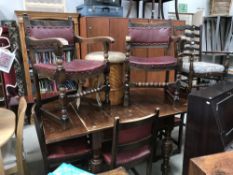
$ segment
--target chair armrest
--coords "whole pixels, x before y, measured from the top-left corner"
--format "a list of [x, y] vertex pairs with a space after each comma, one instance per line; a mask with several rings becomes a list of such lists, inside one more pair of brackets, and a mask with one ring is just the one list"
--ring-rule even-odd
[[88, 44], [92, 44], [97, 43], [99, 42], [104, 44], [105, 43], [109, 43], [107, 44], [113, 43], [115, 42], [114, 38], [108, 36], [104, 36], [90, 37], [87, 38], [78, 36], [77, 34], [75, 37], [75, 38], [77, 42], [82, 43], [84, 42]]
[[68, 41], [66, 39], [62, 38], [52, 38], [38, 39], [33, 37], [29, 37], [28, 39], [29, 41], [29, 45], [34, 48], [38, 48], [42, 47], [43, 49], [44, 45], [46, 47], [50, 46], [57, 47], [55, 46], [62, 47], [68, 45]]
[[102, 43], [103, 47], [104, 55], [104, 59], [106, 62], [110, 62], [108, 60], [108, 53], [110, 44], [115, 42], [114, 38], [113, 38], [109, 36], [105, 36], [89, 37], [87, 38], [81, 37], [77, 35], [75, 37], [75, 41], [79, 43], [94, 44], [98, 43]]

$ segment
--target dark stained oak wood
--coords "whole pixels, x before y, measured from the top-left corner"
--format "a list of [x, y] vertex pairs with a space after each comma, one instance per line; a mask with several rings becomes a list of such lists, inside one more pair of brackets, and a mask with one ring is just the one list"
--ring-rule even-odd
[[[158, 89], [138, 89], [136, 90], [132, 90], [132, 103], [129, 107], [117, 106], [111, 106], [111, 108], [106, 109], [102, 110], [98, 107], [87, 105], [81, 104], [79, 111], [74, 111], [71, 105], [68, 105], [68, 114], [70, 119], [67, 123], [63, 125], [58, 122], [56, 122], [49, 118], [43, 118], [44, 122], [45, 135], [46, 139], [46, 143], [51, 143], [68, 139], [91, 133], [113, 127], [113, 117], [118, 116], [123, 120], [128, 120], [137, 118], [149, 115], [153, 113], [156, 107], [160, 107], [160, 120], [167, 117], [172, 116], [176, 114], [185, 113], [187, 108], [186, 102], [182, 100], [179, 103], [173, 104], [166, 98], [164, 98], [164, 94], [162, 90]], [[53, 107], [54, 113], [59, 113], [59, 104], [54, 103], [43, 107], [51, 110]]]
[[[107, 108], [103, 109], [90, 104], [82, 104], [77, 112], [72, 106], [73, 102], [68, 105], [68, 110], [69, 121], [65, 124], [59, 123], [54, 121], [50, 118], [43, 117], [45, 137], [46, 144], [53, 143], [85, 135], [90, 134], [92, 135], [93, 159], [91, 162], [91, 168], [93, 172], [99, 172], [101, 169], [101, 144], [103, 140], [103, 133], [108, 129], [113, 127], [114, 117], [119, 116], [122, 121], [127, 121], [154, 114], [154, 110], [158, 107], [160, 108], [159, 125], [159, 129], [165, 129], [165, 136], [163, 140], [162, 152], [163, 158], [163, 162], [161, 168], [163, 174], [169, 174], [169, 159], [172, 152], [171, 132], [173, 128], [174, 124], [174, 115], [178, 114], [182, 114], [186, 112], [187, 108], [186, 101], [182, 99], [177, 103], [173, 104], [168, 98], [165, 98], [165, 92], [161, 89], [133, 89], [131, 93], [132, 97], [132, 103], [129, 107], [117, 106], [111, 106]], [[54, 111], [51, 112], [55, 114], [59, 111], [59, 104], [54, 103], [43, 107]]]
[[191, 158], [222, 152], [230, 149], [231, 145], [233, 141], [232, 123], [233, 123], [232, 113], [233, 98], [232, 94], [233, 90], [233, 84], [232, 80], [225, 80], [207, 88], [198, 90], [194, 90], [189, 94], [188, 99], [187, 119], [186, 124], [185, 141], [184, 148], [183, 171], [183, 175], [187, 175], [189, 170], [188, 169], [189, 162]]

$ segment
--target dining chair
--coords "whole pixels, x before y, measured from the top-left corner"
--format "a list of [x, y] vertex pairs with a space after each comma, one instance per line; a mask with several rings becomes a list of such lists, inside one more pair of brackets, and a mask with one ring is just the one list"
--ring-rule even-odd
[[[165, 93], [169, 95], [168, 97], [172, 98], [174, 102], [179, 100], [179, 77], [178, 75], [174, 82], [169, 82], [169, 77], [171, 69], [175, 71], [178, 69], [178, 62], [176, 58], [170, 54], [172, 43], [173, 29], [169, 20], [165, 23], [159, 24], [151, 24], [130, 23], [128, 27], [128, 34], [126, 37], [126, 50], [125, 73], [125, 80], [124, 84], [125, 88], [124, 93], [124, 106], [129, 106], [130, 102], [130, 88], [139, 88], [143, 87], [148, 88], [164, 88]], [[136, 69], [151, 72], [162, 71], [166, 71], [166, 76], [164, 82], [150, 82], [146, 81], [142, 82], [131, 82], [130, 77], [131, 71]], [[136, 48], [148, 49], [151, 48], [155, 49], [160, 48], [164, 50], [164, 56], [156, 56], [152, 57], [142, 56], [136, 56], [131, 52]], [[175, 91], [174, 93], [169, 90], [170, 85], [175, 85]]]
[[[27, 108], [27, 104], [26, 100], [24, 96], [23, 96], [19, 98], [18, 112], [17, 114], [18, 118], [16, 128], [16, 133], [15, 138], [12, 138], [12, 140], [6, 146], [4, 158], [4, 164], [5, 170], [7, 175], [10, 174], [14, 174], [16, 173], [20, 175], [25, 175], [29, 174], [26, 163], [23, 144], [23, 132], [25, 117], [25, 113]], [[15, 142], [16, 144], [16, 145], [14, 144]]]
[[146, 161], [147, 163], [147, 169], [146, 174], [149, 175], [151, 174], [152, 160], [156, 146], [156, 141], [158, 125], [159, 109], [160, 108], [156, 108], [155, 113], [148, 116], [144, 117], [134, 120], [125, 121], [121, 121], [119, 117], [115, 117], [114, 121], [113, 136], [111, 147], [107, 142], [103, 147], [103, 158], [106, 164], [112, 169], [117, 167], [122, 166], [126, 168], [133, 168], [133, 171], [137, 171], [133, 167], [138, 163]]
[[46, 142], [46, 138], [44, 130], [44, 125], [47, 123], [44, 123], [42, 119], [45, 116], [42, 116], [38, 107], [35, 103], [32, 108], [32, 117], [34, 118], [36, 131], [38, 137], [40, 148], [42, 155], [44, 167], [44, 173], [48, 174], [47, 173], [52, 171], [60, 165], [61, 163], [66, 162], [74, 164], [78, 164], [83, 165], [83, 163], [87, 163], [91, 157], [92, 153], [91, 144], [86, 136], [75, 138], [60, 140], [58, 140], [52, 143], [48, 143]]
[[[108, 105], [110, 104], [109, 95], [110, 88], [109, 81], [109, 69], [108, 52], [110, 44], [114, 42], [113, 38], [105, 36], [101, 37], [99, 36], [91, 38], [85, 38], [75, 35], [73, 23], [71, 17], [66, 20], [55, 19], [57, 18], [30, 19], [30, 15], [24, 14], [24, 22], [26, 34], [27, 48], [28, 46], [30, 60], [33, 70], [36, 93], [37, 103], [41, 107], [40, 110], [59, 121], [67, 121], [69, 118], [66, 106], [68, 102], [76, 99], [76, 107], [78, 108], [80, 104], [80, 98], [93, 93], [98, 93], [101, 91], [105, 92], [104, 104]], [[84, 42], [88, 44], [98, 43], [102, 43], [104, 55], [104, 61], [97, 61], [80, 59], [76, 59], [78, 54], [78, 50], [76, 50], [75, 46]], [[61, 112], [59, 116], [51, 114], [51, 112], [43, 109], [43, 104], [52, 101], [59, 98], [61, 106]], [[100, 75], [104, 75], [104, 83], [92, 88], [84, 87], [84, 83], [88, 78], [100, 76]], [[48, 86], [41, 82], [41, 78], [46, 78], [50, 80], [56, 80], [49, 84]], [[97, 95], [98, 106], [101, 106], [102, 104]], [[70, 94], [73, 89], [77, 93]], [[42, 94], [43, 90], [47, 93]], [[46, 100], [42, 99], [46, 96]], [[50, 88], [50, 94], [48, 91]]]
[[180, 66], [179, 71], [183, 78], [181, 82], [188, 93], [193, 89], [191, 88], [197, 88], [209, 86], [213, 83], [207, 80], [214, 80], [218, 81], [223, 79], [227, 72], [229, 65], [229, 57], [222, 64], [205, 61], [202, 57], [202, 26], [188, 25], [184, 25], [186, 26], [181, 26], [176, 29], [185, 32], [181, 35], [177, 37], [177, 57], [179, 58]]

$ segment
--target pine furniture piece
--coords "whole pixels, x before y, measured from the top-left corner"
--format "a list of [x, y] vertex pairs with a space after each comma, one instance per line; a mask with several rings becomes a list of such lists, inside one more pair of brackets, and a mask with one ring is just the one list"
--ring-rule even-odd
[[[68, 109], [70, 119], [65, 126], [59, 123], [55, 122], [50, 118], [46, 117], [42, 114], [42, 119], [44, 135], [44, 139], [45, 145], [47, 145], [66, 140], [79, 137], [87, 134], [91, 135], [92, 148], [93, 152], [93, 156], [91, 162], [91, 168], [93, 172], [97, 172], [101, 170], [102, 155], [101, 151], [102, 143], [104, 140], [103, 136], [105, 131], [113, 127], [113, 121], [115, 116], [119, 116], [122, 121], [126, 121], [136, 119], [147, 116], [154, 113], [155, 107], [160, 107], [159, 128], [157, 128], [165, 131], [162, 143], [162, 156], [163, 162], [161, 168], [163, 174], [169, 174], [169, 159], [172, 152], [172, 146], [171, 135], [170, 135], [174, 125], [174, 115], [186, 113], [186, 109], [185, 100], [181, 99], [176, 105], [173, 105], [170, 100], [165, 97], [163, 91], [157, 89], [153, 90], [143, 89], [134, 89], [132, 95], [133, 100], [131, 105], [127, 108], [119, 105], [111, 106], [111, 109], [100, 110], [98, 107], [90, 105], [85, 104], [81, 104], [80, 109], [77, 114], [77, 110], [72, 106], [76, 104], [69, 104]], [[59, 103], [57, 102], [52, 104], [47, 104], [45, 107], [48, 109], [53, 109], [53, 113], [55, 114], [59, 112]]]
[[98, 175], [128, 175], [128, 174], [124, 167], [118, 167], [118, 168], [108, 171], [97, 174]]
[[205, 156], [197, 157], [190, 159], [189, 166], [189, 171], [188, 175], [198, 175], [217, 174], [233, 174], [232, 163], [233, 165], [233, 151], [228, 151], [230, 152], [225, 152], [214, 154], [209, 155]]
[[158, 130], [158, 126], [159, 108], [156, 108], [155, 113], [149, 116], [143, 117], [138, 119], [126, 121], [121, 121], [119, 117], [114, 117], [114, 122], [112, 140], [112, 146], [110, 146], [108, 142], [103, 145], [103, 158], [106, 164], [112, 169], [120, 166], [124, 166], [126, 168], [133, 168], [135, 172], [134, 166], [142, 162], [146, 162], [147, 166], [146, 167], [146, 175], [150, 175], [152, 170], [152, 162], [155, 150], [156, 150], [156, 139]]
[[[159, 24], [153, 24], [133, 23], [129, 23], [128, 31], [128, 35], [126, 37], [126, 56], [125, 65], [124, 96], [124, 106], [130, 106], [130, 92], [132, 88], [140, 88], [144, 87], [151, 88], [164, 88], [165, 93], [167, 93], [171, 97], [173, 101], [179, 101], [179, 77], [175, 78], [175, 82], [169, 82], [170, 70], [177, 71], [178, 67], [178, 61], [175, 57], [170, 55], [169, 51], [171, 47], [172, 43], [173, 30], [170, 21]], [[131, 78], [131, 71], [134, 69], [139, 70], [143, 70], [147, 72], [152, 72], [165, 71], [166, 75], [165, 79], [160, 82], [153, 81], [131, 81], [130, 76]], [[135, 56], [132, 52], [134, 48], [139, 48], [143, 49], [150, 48], [157, 48], [164, 49], [164, 56], [146, 57], [148, 56]], [[173, 95], [167, 88], [173, 84], [175, 84], [175, 91]]]
[[213, 86], [204, 89], [193, 91], [189, 94], [188, 101], [188, 107], [186, 129], [184, 152], [183, 167], [183, 175], [187, 175], [189, 170], [188, 169], [190, 158], [212, 154], [232, 150], [233, 134], [233, 120], [232, 116], [233, 110], [232, 111], [233, 99], [233, 83], [231, 79], [220, 82]]
[[[19, 102], [18, 106], [17, 117], [16, 134], [14, 138], [10, 138], [13, 140], [8, 144], [10, 144], [8, 148], [5, 150], [3, 151], [7, 151], [5, 153], [4, 162], [6, 174], [23, 174], [27, 175], [28, 173], [28, 169], [26, 163], [25, 157], [24, 156], [23, 137], [23, 131], [24, 127], [25, 117], [27, 106], [27, 102], [24, 96], [20, 97], [19, 98]], [[16, 145], [13, 144], [16, 143]], [[15, 143], [14, 141], [15, 139]]]
[[[14, 133], [15, 129], [15, 114], [11, 111], [7, 109], [3, 108], [0, 108], [1, 117], [0, 118], [0, 130], [1, 134], [0, 141], [0, 148], [11, 138]], [[3, 160], [2, 157], [2, 153], [0, 149], [0, 173], [1, 175], [5, 175], [4, 168]]]

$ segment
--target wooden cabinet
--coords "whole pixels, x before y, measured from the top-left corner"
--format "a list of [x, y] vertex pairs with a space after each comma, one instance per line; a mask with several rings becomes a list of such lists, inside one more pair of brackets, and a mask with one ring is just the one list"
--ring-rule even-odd
[[232, 166], [233, 162], [233, 151], [228, 151], [230, 152], [226, 152], [215, 154], [194, 158], [191, 159], [189, 163], [189, 174], [187, 175], [210, 175], [210, 174], [214, 175], [221, 174], [225, 175], [230, 174], [228, 175], [233, 174], [233, 170]]
[[[75, 13], [62, 13], [42, 12], [38, 12], [20, 11], [16, 11], [17, 20], [19, 29], [20, 41], [21, 48], [23, 60], [23, 65], [25, 74], [26, 90], [28, 98], [32, 98], [33, 96], [33, 87], [32, 78], [30, 74], [31, 70], [30, 67], [30, 63], [28, 59], [28, 51], [26, 46], [25, 35], [25, 30], [24, 25], [23, 16], [25, 13], [28, 14], [31, 19], [58, 19], [56, 20], [68, 19], [68, 17], [71, 17], [74, 24], [74, 30], [75, 34], [79, 34], [78, 20], [79, 14]], [[79, 50], [79, 46], [77, 44], [76, 49]]]
[[233, 141], [233, 120], [232, 116], [233, 110], [233, 82], [229, 80], [227, 81], [223, 81], [213, 86], [204, 89], [193, 91], [189, 94], [188, 101], [188, 109], [187, 116], [186, 132], [184, 148], [183, 173], [183, 175], [187, 175], [189, 170], [188, 169], [190, 158], [231, 150], [232, 145]]
[[[162, 23], [165, 21], [161, 20], [139, 19], [120, 18], [110, 17], [82, 17], [80, 20], [80, 32], [81, 36], [90, 37], [101, 35], [105, 35], [113, 37], [115, 39], [115, 43], [111, 47], [111, 51], [116, 51], [125, 52], [125, 37], [128, 32], [128, 23], [131, 22], [154, 23]], [[164, 81], [165, 76], [165, 72], [150, 72], [140, 71], [135, 71], [131, 73], [133, 81], [160, 81]], [[160, 56], [164, 55], [164, 49], [143, 49], [139, 48], [134, 50], [133, 54], [140, 56]], [[85, 45], [81, 45], [81, 54], [83, 59], [87, 53], [93, 51], [100, 50], [100, 46], [93, 46], [95, 47]], [[176, 26], [183, 25], [186, 23], [183, 21], [177, 21], [173, 20], [171, 25]], [[170, 51], [170, 55], [175, 55], [174, 48], [173, 46]], [[174, 73], [175, 72], [171, 71], [171, 81], [174, 77]]]

